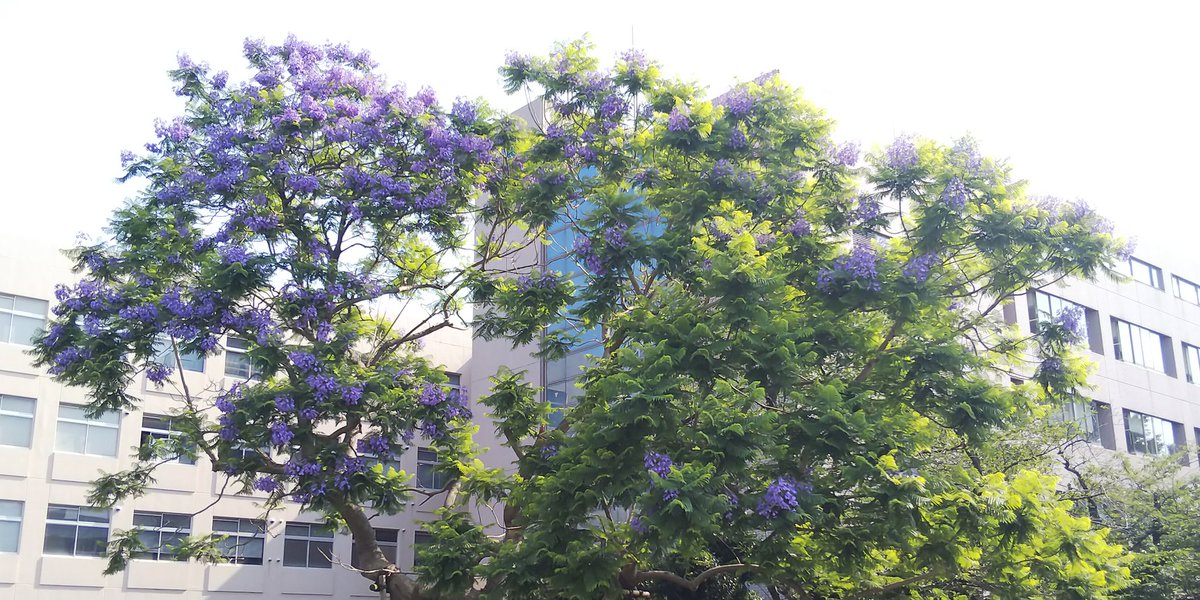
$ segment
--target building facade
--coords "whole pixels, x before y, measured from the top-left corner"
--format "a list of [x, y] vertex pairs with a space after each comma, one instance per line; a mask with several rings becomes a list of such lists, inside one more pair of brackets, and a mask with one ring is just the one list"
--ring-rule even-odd
[[[147, 494], [108, 511], [87, 507], [88, 484], [99, 474], [129, 467], [131, 455], [144, 440], [171, 436], [170, 410], [178, 405], [170, 382], [160, 389], [140, 378], [133, 391], [143, 400], [140, 409], [89, 420], [83, 416], [84, 390], [56, 384], [43, 370], [32, 367], [28, 339], [45, 324], [54, 302], [54, 285], [73, 280], [68, 260], [56, 249], [10, 240], [0, 241], [0, 600], [86, 599], [243, 599], [248, 597], [295, 600], [378, 596], [363, 577], [337, 563], [351, 563], [352, 543], [349, 535], [324, 531], [319, 515], [300, 512], [297, 504], [287, 503], [263, 522], [262, 495], [239, 495], [233, 488], [222, 490], [225, 475], [214, 472], [207, 458], [174, 461], [159, 468]], [[110, 534], [136, 525], [144, 529], [146, 546], [162, 548], [189, 534], [225, 533], [228, 564], [209, 565], [171, 560], [170, 554], [157, 549], [132, 560], [127, 571], [111, 576], [101, 575], [107, 561], [98, 556]], [[401, 515], [374, 517], [380, 544], [403, 569], [412, 569], [415, 546], [424, 539], [419, 523], [431, 518], [441, 499], [417, 496]], [[222, 389], [257, 375], [235, 340], [222, 340], [228, 351], [217, 356], [184, 356], [182, 374], [191, 389]], [[443, 330], [426, 341], [425, 354], [463, 382], [469, 380], [470, 332]], [[402, 469], [417, 476], [418, 486], [441, 490], [439, 476], [430, 468], [437, 455], [416, 445], [398, 458]]]

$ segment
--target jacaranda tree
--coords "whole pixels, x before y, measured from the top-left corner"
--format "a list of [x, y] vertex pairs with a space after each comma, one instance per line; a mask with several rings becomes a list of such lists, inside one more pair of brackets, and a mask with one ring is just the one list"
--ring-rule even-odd
[[[643, 590], [669, 597], [865, 598], [1105, 598], [1128, 578], [1119, 549], [1057, 494], [1055, 477], [1036, 470], [997, 472], [977, 452], [1012, 424], [1073, 396], [1087, 370], [1071, 353], [1076, 315], [1045, 325], [1036, 338], [1021, 338], [997, 317], [1006, 297], [1032, 284], [1064, 276], [1095, 277], [1110, 270], [1121, 247], [1107, 222], [1081, 203], [1028, 199], [1005, 165], [982, 157], [969, 139], [948, 147], [906, 136], [861, 164], [857, 148], [831, 142], [831, 122], [775, 76], [736, 86], [713, 101], [696, 85], [670, 80], [635, 52], [604, 71], [582, 43], [562, 45], [547, 59], [511, 55], [501, 71], [510, 93], [523, 89], [545, 100], [545, 114], [522, 126], [462, 100], [445, 113], [428, 90], [412, 96], [385, 84], [362, 53], [289, 41], [280, 47], [246, 44], [254, 79], [237, 85], [185, 59], [173, 74], [189, 108], [140, 154], [127, 157], [128, 176], [145, 179], [145, 191], [114, 216], [107, 241], [75, 249], [82, 281], [61, 290], [55, 320], [37, 346], [37, 360], [63, 382], [88, 388], [96, 413], [135, 405], [129, 384], [139, 375], [164, 383], [177, 365], [158, 363], [157, 339], [180, 351], [217, 353], [226, 334], [246, 340], [265, 380], [206, 395], [184, 390], [177, 417], [183, 436], [143, 449], [132, 469], [97, 480], [91, 500], [102, 507], [143, 492], [155, 466], [179, 453], [203, 452], [217, 469], [271, 496], [268, 505], [294, 500], [352, 532], [362, 573], [396, 598], [594, 599]], [[419, 356], [420, 338], [457, 322], [467, 301], [474, 303], [475, 333], [554, 360], [596, 335], [604, 348], [580, 374], [578, 405], [556, 414], [525, 374], [501, 371], [478, 399], [515, 459], [512, 468], [475, 461], [469, 400], [446, 389], [440, 369]], [[435, 446], [451, 482], [413, 582], [377, 546], [367, 512], [396, 513], [411, 491], [408, 475], [367, 463], [419, 435]], [[579, 275], [511, 266], [535, 252], [550, 227], [566, 223]], [[403, 331], [386, 312], [392, 298], [432, 308]], [[140, 544], [134, 530], [110, 544], [110, 569], [119, 569]], [[175, 549], [180, 555], [216, 560], [215, 537], [198, 537]], [[492, 505], [500, 522], [474, 523], [469, 505]], [[1034, 378], [1036, 385], [1008, 386], [1009, 370]]]

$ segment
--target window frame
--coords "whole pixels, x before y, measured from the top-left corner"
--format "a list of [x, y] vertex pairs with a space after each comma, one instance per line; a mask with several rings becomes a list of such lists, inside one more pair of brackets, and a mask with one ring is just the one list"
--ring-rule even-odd
[[[1162, 269], [1160, 267], [1134, 257], [1130, 257], [1127, 262], [1127, 266], [1128, 274], [1137, 282], [1159, 290], [1164, 292], [1165, 288]], [[1148, 277], [1149, 281], [1143, 280], [1137, 272], [1134, 265], [1136, 262], [1140, 267], [1145, 267], [1145, 273]]]
[[[1172, 274], [1173, 288], [1174, 296], [1179, 299], [1194, 305], [1200, 305], [1200, 285], [1177, 275]], [[1183, 295], [1183, 286], [1190, 288], [1190, 297]]]
[[1185, 378], [1188, 383], [1196, 384], [1200, 384], [1200, 347], [1190, 344], [1186, 342], [1182, 342]]
[[[323, 524], [294, 521], [286, 521], [284, 531], [284, 551], [282, 562], [283, 567], [300, 568], [311, 568], [332, 569], [333, 547], [336, 532]], [[295, 557], [289, 558], [289, 549], [296, 546], [287, 542], [304, 542], [304, 564], [289, 564], [289, 560], [295, 562]], [[319, 554], [324, 562], [313, 564], [314, 553], [314, 544], [328, 544], [328, 553]], [[292, 529], [301, 527], [307, 528], [307, 533], [302, 534], [294, 533]], [[329, 536], [319, 535], [315, 532], [327, 532]], [[316, 550], [320, 552], [319, 545]]]
[[[0, 435], [0, 445], [13, 447], [26, 448], [32, 448], [34, 426], [37, 412], [37, 399], [27, 397], [8, 394], [0, 394], [0, 420], [7, 419], [26, 419], [27, 423], [24, 424], [28, 427], [28, 443], [23, 445], [8, 443], [4, 436]], [[32, 411], [27, 414], [5, 407], [5, 399], [26, 400], [32, 404]], [[0, 434], [4, 431], [4, 427], [0, 427]]]
[[[47, 517], [44, 525], [46, 530], [43, 543], [43, 555], [101, 557], [107, 545], [111, 531], [111, 512], [107, 509], [102, 510], [81, 506], [49, 503], [47, 507]], [[71, 554], [53, 553], [47, 551], [46, 544], [51, 538], [48, 531], [51, 525], [75, 527]], [[79, 531], [81, 527], [104, 530], [104, 545], [94, 554], [80, 554], [79, 545]], [[50, 518], [50, 511], [56, 509], [74, 510], [76, 517], [72, 520]], [[81, 521], [80, 516], [86, 511], [94, 514], [103, 512], [104, 518], [103, 524], [99, 521]]]
[[[178, 365], [176, 362], [172, 346], [178, 346], [178, 340], [166, 335], [157, 337], [154, 348], [155, 352], [154, 360], [163, 366], [172, 369], [200, 373], [204, 373], [207, 366], [206, 356], [201, 353], [190, 352], [180, 348]], [[200, 368], [193, 368], [198, 360]]]
[[[1110, 318], [1113, 326], [1113, 337], [1114, 357], [1119, 361], [1136, 365], [1162, 373], [1167, 373], [1167, 357], [1163, 349], [1164, 340], [1169, 339], [1162, 334], [1114, 316]], [[1157, 357], [1157, 364], [1147, 364], [1146, 355], [1151, 354], [1145, 350], [1147, 333], [1157, 338], [1157, 349], [1153, 351]], [[1129, 337], [1128, 341], [1123, 343], [1122, 334], [1124, 330], [1128, 330]], [[1134, 337], [1137, 333], [1136, 344]]]
[[[444, 488], [445, 482], [443, 473], [437, 469], [438, 464], [438, 455], [436, 450], [430, 447], [418, 447], [416, 452], [417, 468], [417, 486], [427, 490], [440, 490]], [[432, 458], [428, 457], [432, 454]]]
[[4, 499], [0, 499], [0, 506], [7, 504], [13, 505], [17, 508], [15, 517], [5, 514], [4, 511], [0, 511], [0, 523], [16, 523], [16, 535], [13, 541], [13, 550], [7, 550], [2, 542], [4, 536], [0, 536], [0, 553], [18, 553], [20, 550], [20, 544], [23, 531], [23, 518], [25, 502], [21, 500]]
[[[114, 418], [114, 423], [108, 423], [99, 419], [95, 419], [64, 417], [61, 410], [65, 407], [76, 408], [86, 412], [86, 406], [67, 403], [60, 403], [58, 407], [58, 414], [56, 418], [56, 425], [55, 452], [60, 452], [90, 456], [117, 457], [120, 445], [120, 413], [116, 411], [110, 411], [104, 414], [112, 414]], [[116, 436], [111, 454], [87, 453], [88, 443], [93, 428], [99, 428], [115, 430]], [[60, 448], [60, 443], [63, 439], [61, 426], [64, 422], [79, 425], [86, 426], [83, 444], [83, 452]]]
[[[224, 536], [218, 544], [218, 548], [222, 556], [232, 564], [262, 566], [264, 562], [266, 535], [266, 523], [262, 520], [243, 517], [233, 517], [213, 516], [212, 531], [214, 535], [220, 535]], [[259, 556], [246, 556], [244, 552], [248, 542], [259, 540]], [[217, 528], [217, 521], [236, 523], [236, 531]], [[233, 544], [224, 544], [224, 542], [232, 539]], [[233, 550], [232, 557], [227, 551]]]
[[[1123, 415], [1126, 440], [1126, 451], [1131, 454], [1147, 456], [1168, 456], [1175, 453], [1178, 449], [1180, 441], [1176, 439], [1175, 430], [1178, 423], [1152, 415], [1126, 408]], [[1145, 451], [1135, 451], [1134, 433], [1130, 425], [1135, 416], [1141, 426], [1139, 431]], [[1158, 448], [1163, 431], [1169, 432], [1171, 441], [1162, 448]], [[1153, 441], [1148, 434], [1146, 424], [1150, 425], [1149, 433], [1154, 434]]]
[[[183, 433], [173, 429], [173, 424], [175, 417], [168, 415], [161, 415], [143, 412], [142, 415], [142, 422], [139, 435], [139, 447], [146, 446], [146, 439], [148, 435], [156, 439], [161, 439], [179, 437]], [[183, 454], [179, 454], [175, 457], [174, 461], [187, 465], [196, 465], [196, 458]], [[163, 429], [152, 427], [147, 427], [146, 422], [147, 417], [161, 420], [166, 422], [168, 429]]]
[[[184, 534], [184, 539], [192, 533], [192, 515], [180, 513], [170, 513], [155, 511], [133, 511], [133, 526], [139, 530], [139, 537], [144, 533], [156, 533], [158, 544], [152, 547], [148, 543], [146, 550], [135, 553], [132, 558], [137, 560], [172, 561], [187, 561], [186, 557], [175, 556], [163, 543], [163, 534]], [[187, 528], [177, 527], [168, 527], [163, 524], [168, 517], [180, 518], [186, 520]], [[159, 525], [153, 526], [141, 525], [137, 523], [138, 517], [156, 517]]]
[[[40, 319], [41, 325], [36, 331], [44, 331], [49, 311], [49, 301], [7, 292], [0, 292], [0, 317], [8, 316], [7, 325], [0, 325], [0, 343], [9, 344], [26, 347], [31, 347], [32, 343], [13, 341], [13, 324], [18, 317], [26, 319]], [[44, 308], [41, 314], [16, 309], [17, 299], [37, 302], [43, 304]], [[12, 298], [6, 307], [5, 298]]]
[[[250, 342], [242, 338], [235, 336], [227, 336], [224, 348], [226, 354], [224, 368], [224, 376], [229, 377], [236, 378], [243, 381], [254, 381], [259, 382], [264, 380], [264, 375], [262, 369], [255, 365], [253, 360], [249, 354], [249, 346]], [[246, 362], [248, 374], [234, 373], [230, 373], [231, 359], [234, 356], [238, 356], [240, 361], [244, 359]], [[235, 341], [245, 344], [245, 347], [238, 347], [234, 345]]]
[[413, 568], [415, 569], [419, 564], [419, 560], [420, 548], [427, 546], [433, 542], [433, 536], [429, 531], [419, 530], [414, 530], [413, 537], [413, 542], [412, 546], [413, 550]]

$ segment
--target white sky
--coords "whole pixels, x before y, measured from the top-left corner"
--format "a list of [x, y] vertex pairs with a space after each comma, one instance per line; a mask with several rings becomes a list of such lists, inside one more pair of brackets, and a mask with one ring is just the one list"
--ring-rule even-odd
[[970, 131], [987, 154], [1007, 158], [1035, 193], [1084, 198], [1116, 221], [1120, 233], [1139, 238], [1139, 254], [1200, 278], [1200, 260], [1193, 258], [1200, 230], [1197, 186], [1187, 183], [1200, 160], [1200, 61], [1200, 4], [1188, 2], [774, 2], [590, 2], [571, 9], [569, 2], [286, 2], [209, 0], [204, 2], [68, 2], [7, 0], [0, 4], [0, 115], [0, 176], [0, 234], [68, 246], [79, 232], [98, 234], [109, 213], [137, 190], [116, 184], [121, 149], [137, 149], [152, 137], [153, 119], [174, 117], [182, 107], [165, 75], [179, 51], [234, 73], [242, 67], [241, 41], [250, 36], [278, 44], [290, 32], [312, 42], [337, 41], [370, 50], [391, 81], [435, 88], [444, 102], [459, 95], [482, 96], [499, 108], [516, 109], [524, 99], [503, 96], [496, 71], [507, 51], [546, 53], [554, 43], [590, 34], [601, 58], [611, 58], [634, 43], [672, 74], [701, 82], [716, 91], [776, 67], [839, 123], [836, 137], [872, 147], [906, 131], [948, 141]]

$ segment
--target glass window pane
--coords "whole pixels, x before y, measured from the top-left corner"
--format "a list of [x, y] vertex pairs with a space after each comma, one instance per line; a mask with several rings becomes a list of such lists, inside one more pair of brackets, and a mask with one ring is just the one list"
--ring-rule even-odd
[[139, 527], [159, 527], [162, 523], [162, 515], [158, 513], [152, 513], [134, 512], [133, 525]]
[[9, 343], [10, 338], [12, 315], [6, 312], [0, 312], [0, 343]]
[[307, 546], [308, 542], [306, 540], [290, 539], [285, 539], [283, 562], [284, 566], [303, 567], [307, 566]]
[[33, 421], [31, 417], [23, 417], [8, 415], [0, 415], [0, 444], [5, 445], [23, 447], [27, 448], [31, 446], [32, 432]]
[[118, 443], [118, 430], [106, 427], [96, 427], [94, 426], [89, 428], [85, 446], [85, 453], [88, 454], [106, 456], [116, 456]]
[[78, 518], [78, 509], [74, 507], [59, 505], [49, 505], [47, 511], [47, 520], [57, 520], [76, 521]]
[[332, 542], [313, 541], [309, 543], [308, 566], [311, 568], [332, 568], [331, 560], [332, 554]]
[[108, 527], [78, 527], [78, 539], [76, 545], [76, 556], [102, 556], [107, 546]]
[[77, 527], [74, 525], [65, 525], [49, 523], [46, 526], [43, 554], [73, 555], [75, 544], [75, 531]]
[[23, 502], [12, 500], [0, 500], [0, 517], [19, 520], [22, 518], [23, 508]]
[[240, 338], [232, 337], [228, 337], [226, 345], [227, 348], [244, 350], [249, 348], [249, 344], [247, 341]]
[[0, 310], [6, 309], [8, 310], [12, 310], [14, 306], [15, 297], [13, 295], [5, 294], [0, 294]]
[[238, 521], [234, 519], [214, 518], [212, 526], [214, 532], [227, 532], [238, 533]]
[[141, 531], [136, 535], [147, 550], [138, 554], [137, 558], [157, 559], [157, 555], [160, 549], [160, 534], [156, 531]]
[[59, 404], [59, 419], [86, 420], [84, 409], [80, 406], [65, 404]]
[[79, 423], [66, 422], [60, 421], [57, 428], [56, 443], [55, 448], [59, 451], [78, 453], [83, 454], [85, 450], [85, 442], [87, 434], [87, 426], [83, 424]]
[[15, 311], [35, 314], [45, 316], [48, 311], [48, 302], [44, 300], [16, 296], [13, 308]]
[[285, 529], [285, 536], [301, 537], [305, 537], [309, 535], [309, 525], [301, 523], [287, 523]]
[[167, 418], [154, 415], [143, 415], [142, 424], [142, 428], [153, 429], [170, 430], [170, 424]]
[[243, 537], [240, 551], [240, 555], [244, 558], [243, 562], [247, 564], [262, 564], [264, 541], [261, 537]]
[[191, 518], [189, 515], [167, 513], [162, 516], [162, 527], [166, 529], [185, 531], [190, 531], [191, 523]]
[[377, 542], [381, 543], [384, 542], [398, 542], [398, 530], [394, 529], [376, 529], [375, 531]]
[[45, 319], [35, 318], [18, 315], [14, 315], [12, 318], [10, 342], [16, 344], [31, 345], [33, 339], [38, 332], [44, 328]]
[[79, 507], [78, 512], [78, 517], [80, 522], [95, 523], [100, 523], [107, 524], [109, 521], [109, 514], [107, 509], [99, 509], [87, 507]]
[[0, 552], [17, 552], [20, 533], [21, 523], [14, 521], [0, 521]]
[[27, 398], [16, 396], [0, 396], [0, 409], [9, 412], [25, 414], [32, 416], [35, 410], [35, 400], [31, 398]]

